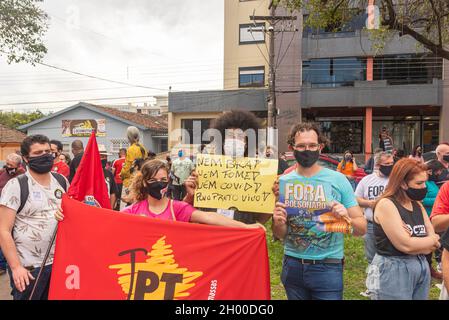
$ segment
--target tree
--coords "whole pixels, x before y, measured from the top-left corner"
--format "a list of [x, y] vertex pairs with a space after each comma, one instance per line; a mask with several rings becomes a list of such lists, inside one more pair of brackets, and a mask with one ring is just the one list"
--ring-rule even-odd
[[45, 113], [44, 115], [40, 110], [35, 110], [37, 111], [27, 113], [11, 112], [0, 112], [0, 123], [6, 126], [11, 128], [16, 129], [20, 126], [24, 125], [41, 118], [45, 117]]
[[0, 0], [0, 55], [6, 55], [8, 63], [18, 63], [23, 61], [34, 65], [36, 62], [40, 62], [48, 50], [43, 43], [43, 37], [48, 28], [48, 16], [37, 4], [43, 0]]
[[[417, 42], [436, 55], [449, 60], [449, 0], [376, 0], [375, 3], [378, 9], [379, 29], [372, 30], [372, 34], [376, 40], [385, 39], [395, 33], [399, 33], [400, 36], [408, 35], [415, 39]], [[340, 27], [351, 20], [354, 14], [361, 14], [367, 11], [368, 5], [368, 0], [273, 0], [275, 5], [281, 5], [292, 10], [304, 9], [309, 14], [305, 25], [314, 28], [323, 28], [336, 31]]]

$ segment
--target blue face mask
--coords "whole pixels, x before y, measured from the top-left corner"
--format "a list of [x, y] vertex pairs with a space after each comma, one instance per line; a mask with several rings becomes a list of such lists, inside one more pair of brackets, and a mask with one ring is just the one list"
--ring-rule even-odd
[[181, 157], [183, 156], [183, 152], [178, 152], [178, 156]]

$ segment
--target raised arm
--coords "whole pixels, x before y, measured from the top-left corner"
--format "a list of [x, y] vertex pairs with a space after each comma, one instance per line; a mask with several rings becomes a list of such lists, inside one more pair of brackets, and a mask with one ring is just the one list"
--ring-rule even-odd
[[191, 222], [210, 225], [222, 226], [226, 227], [245, 228], [264, 228], [261, 224], [245, 224], [241, 222], [231, 219], [221, 215], [214, 212], [206, 212], [197, 210], [192, 213]]

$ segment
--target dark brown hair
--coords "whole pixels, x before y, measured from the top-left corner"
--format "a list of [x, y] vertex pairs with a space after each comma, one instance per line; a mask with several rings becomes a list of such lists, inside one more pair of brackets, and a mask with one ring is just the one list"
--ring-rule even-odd
[[295, 144], [295, 139], [297, 134], [299, 133], [303, 133], [309, 131], [315, 131], [318, 136], [318, 143], [321, 144], [326, 145], [330, 142], [329, 141], [322, 133], [318, 125], [314, 123], [308, 122], [304, 122], [296, 125], [291, 128], [290, 134], [289, 134], [287, 143], [294, 148]]
[[[254, 130], [257, 140], [258, 130], [262, 128], [261, 121], [255, 114], [250, 112], [237, 110], [226, 112], [211, 123], [211, 128], [218, 130], [220, 132], [222, 140], [222, 145], [224, 145], [225, 136], [226, 130], [231, 129], [240, 129], [244, 132], [250, 129]], [[248, 143], [246, 146], [245, 156], [248, 156]], [[220, 151], [223, 153], [223, 150]]]

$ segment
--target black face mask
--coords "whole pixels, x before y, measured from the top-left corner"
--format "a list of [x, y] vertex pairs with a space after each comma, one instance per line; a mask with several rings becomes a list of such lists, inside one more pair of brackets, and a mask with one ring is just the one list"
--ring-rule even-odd
[[147, 188], [147, 191], [149, 195], [158, 200], [161, 200], [163, 196], [162, 197], [161, 191], [166, 188], [167, 188], [168, 184], [168, 182], [153, 182], [155, 183], [151, 183]]
[[11, 176], [12, 176], [17, 172], [17, 168], [10, 168], [6, 166], [4, 166], [5, 171]]
[[44, 155], [37, 157], [30, 157], [28, 161], [28, 164], [29, 168], [39, 174], [43, 174], [48, 173], [50, 172], [53, 166], [53, 164], [54, 158], [52, 154], [44, 154]]
[[103, 160], [101, 160], [102, 168], [105, 168], [107, 164], [107, 159]]
[[444, 161], [448, 163], [449, 163], [449, 155], [444, 155], [443, 158]]
[[379, 167], [379, 171], [386, 177], [389, 177], [392, 171], [393, 167], [393, 165], [387, 166], [380, 165]]
[[417, 189], [409, 187], [406, 191], [407, 196], [412, 200], [417, 201], [423, 201], [426, 196], [428, 190], [427, 187], [421, 189]]
[[295, 150], [294, 153], [295, 158], [298, 163], [301, 167], [308, 168], [312, 167], [318, 160], [320, 155], [320, 151], [312, 151], [308, 150], [304, 151], [299, 151]]

